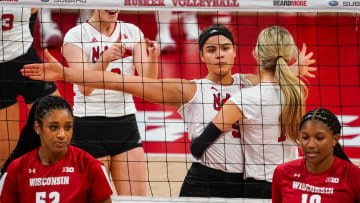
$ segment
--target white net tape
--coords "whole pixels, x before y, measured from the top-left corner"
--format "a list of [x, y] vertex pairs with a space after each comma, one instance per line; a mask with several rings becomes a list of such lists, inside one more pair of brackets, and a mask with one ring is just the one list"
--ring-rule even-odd
[[63, 8], [94, 9], [111, 9], [116, 8], [124, 10], [169, 10], [192, 11], [254, 11], [268, 11], [272, 12], [276, 11], [289, 12], [289, 11], [296, 12], [358, 12], [360, 5], [358, 1], [344, 1], [312, 0], [243, 0], [101, 0], [103, 1], [95, 0], [2, 0], [0, 5], [10, 5], [14, 6]]

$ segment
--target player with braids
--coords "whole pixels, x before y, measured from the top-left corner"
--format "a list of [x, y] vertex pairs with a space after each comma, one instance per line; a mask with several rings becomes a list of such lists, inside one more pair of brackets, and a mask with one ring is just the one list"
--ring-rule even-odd
[[[45, 54], [52, 63], [26, 65], [22, 71], [24, 75], [34, 79], [46, 80], [50, 81], [63, 79], [68, 82], [79, 83], [90, 87], [110, 89], [127, 92], [149, 101], [176, 107], [186, 123], [190, 139], [194, 139], [200, 135], [207, 123], [211, 121], [221, 108], [222, 104], [234, 95], [239, 94], [242, 89], [258, 83], [259, 77], [249, 74], [231, 74], [236, 54], [236, 48], [232, 34], [226, 27], [219, 25], [212, 25], [203, 30], [199, 37], [199, 50], [201, 59], [207, 66], [208, 74], [205, 78], [188, 81], [183, 79], [164, 79], [158, 80], [133, 76], [118, 75], [111, 73], [90, 71], [85, 73], [69, 68], [65, 68], [60, 64], [45, 50]], [[192, 165], [185, 179], [180, 196], [229, 197], [242, 197], [243, 169], [243, 153], [240, 146], [240, 140], [238, 136], [239, 129], [236, 124], [232, 129], [223, 133], [223, 139], [219, 139], [201, 156], [192, 157]], [[306, 51], [304, 48], [300, 55], [300, 68], [302, 75], [311, 76], [312, 67], [306, 66], [315, 62], [311, 59], [311, 54], [305, 55]], [[297, 64], [295, 70], [299, 71]]]
[[360, 198], [360, 169], [356, 166], [352, 164], [342, 149], [339, 143], [341, 128], [341, 124], [335, 115], [329, 110], [323, 108], [319, 108], [308, 112], [301, 121], [299, 129], [300, 133], [297, 139], [305, 158], [300, 159], [279, 165], [276, 169], [273, 177], [272, 194], [272, 199], [274, 203], [289, 202], [325, 202], [329, 203], [342, 202], [352, 203], [359, 202]]
[[[65, 109], [72, 113], [72, 110], [70, 106], [66, 103], [55, 103], [53, 100], [53, 106], [43, 105], [42, 107], [38, 107], [38, 102], [35, 102], [32, 108], [30, 109], [28, 117], [27, 122], [22, 131], [21, 132], [19, 140], [15, 148], [12, 152], [9, 157], [6, 161], [1, 171], [1, 175], [2, 173], [3, 175], [9, 165], [12, 161], [29, 152], [37, 148], [41, 145], [39, 135], [35, 133], [34, 126], [34, 122], [36, 121], [40, 123], [45, 114], [49, 113], [49, 109]], [[42, 109], [37, 112], [37, 108]]]
[[236, 122], [240, 121], [240, 131], [243, 142], [243, 148], [245, 167], [244, 176], [245, 180], [244, 193], [244, 197], [265, 198], [271, 198], [271, 184], [273, 173], [277, 165], [291, 160], [295, 160], [298, 156], [297, 146], [295, 141], [298, 133], [298, 126], [304, 111], [307, 89], [303, 82], [292, 73], [287, 64], [292, 58], [296, 58], [298, 54], [298, 50], [291, 35], [285, 28], [274, 26], [265, 29], [259, 34], [256, 46], [254, 50], [254, 55], [259, 65], [260, 73], [260, 83], [253, 87], [244, 89], [239, 93], [233, 96], [225, 103], [220, 111], [205, 129], [199, 137], [193, 140], [190, 146], [191, 151], [194, 156], [201, 157], [213, 142], [221, 138], [220, 136], [223, 132], [227, 132]]
[[60, 97], [56, 96], [47, 96], [36, 101], [30, 110], [28, 119], [17, 145], [4, 166], [0, 183], [0, 201], [5, 203], [50, 201], [57, 202], [111, 202], [110, 196], [112, 192], [105, 169], [100, 162], [87, 153], [75, 147], [69, 145], [72, 136], [73, 118], [72, 110], [67, 101]]
[[[326, 124], [330, 129], [333, 133], [334, 135], [339, 134], [340, 136], [341, 130], [341, 125], [338, 119], [332, 112], [328, 110], [323, 108], [319, 108], [308, 112], [302, 119], [300, 123], [300, 130], [306, 121], [311, 120], [318, 120]], [[347, 156], [339, 143], [337, 143], [334, 148], [334, 155], [346, 161], [350, 162], [349, 158]]]

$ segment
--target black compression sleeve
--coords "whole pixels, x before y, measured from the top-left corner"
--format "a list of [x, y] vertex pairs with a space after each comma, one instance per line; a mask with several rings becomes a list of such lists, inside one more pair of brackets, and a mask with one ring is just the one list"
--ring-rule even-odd
[[212, 123], [214, 122], [210, 122], [199, 137], [193, 139], [190, 145], [190, 150], [193, 156], [198, 159], [202, 156], [206, 149], [223, 133]]

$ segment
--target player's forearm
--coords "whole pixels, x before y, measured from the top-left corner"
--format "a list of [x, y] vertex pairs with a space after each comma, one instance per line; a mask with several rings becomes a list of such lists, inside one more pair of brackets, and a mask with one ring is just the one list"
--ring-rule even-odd
[[158, 57], [152, 57], [150, 55], [147, 59], [148, 61], [146, 62], [142, 62], [138, 64], [135, 65], [139, 66], [141, 66], [137, 68], [139, 75], [143, 77], [157, 79], [158, 77]]
[[64, 70], [63, 79], [64, 81], [77, 84], [77, 85], [84, 86], [92, 88], [105, 89], [117, 90], [122, 91], [123, 85], [122, 77], [117, 77], [121, 75], [119, 75], [114, 73], [101, 71], [92, 71], [94, 70], [83, 71], [76, 69], [69, 68], [65, 68]]
[[80, 92], [85, 96], [89, 96], [94, 90], [94, 88], [83, 86], [84, 85], [77, 84]]
[[65, 68], [64, 73], [63, 79], [67, 82], [73, 83], [84, 86], [93, 88], [114, 90], [121, 91], [128, 93], [140, 98], [147, 100], [151, 102], [164, 104], [173, 106], [177, 106], [185, 102], [186, 98], [183, 94], [183, 86], [186, 85], [193, 88], [194, 84], [187, 81], [178, 80], [174, 79], [167, 79], [161, 80], [148, 78], [137, 76], [132, 76], [120, 75], [115, 73], [99, 71], [86, 71], [84, 72], [73, 69]]
[[91, 70], [96, 71], [105, 71], [109, 64], [110, 64], [110, 60], [105, 57], [104, 54], [100, 56], [99, 60], [97, 60], [97, 61], [91, 68]]
[[[64, 71], [67, 71], [72, 72], [76, 72], [73, 74], [68, 74], [70, 75], [65, 77], [66, 78], [70, 78], [75, 76], [81, 73], [89, 71], [89, 69], [87, 67], [81, 68], [75, 66], [71, 66], [74, 64], [70, 63], [69, 64], [70, 68], [65, 68]], [[81, 83], [79, 83], [77, 84], [80, 92], [82, 94], [85, 96], [89, 96], [94, 90], [94, 88], [92, 88]], [[65, 75], [66, 73], [64, 72], [64, 77]], [[69, 69], [71, 70], [68, 70]], [[75, 71], [72, 71], [73, 70]]]
[[222, 133], [222, 131], [220, 130], [215, 126], [213, 122], [210, 122], [199, 137], [193, 139], [190, 145], [190, 150], [192, 154], [195, 158], [200, 159], [206, 150]]
[[148, 66], [147, 71], [144, 75], [144, 77], [146, 77], [156, 79], [158, 78], [158, 61], [156, 60], [152, 60], [154, 61], [149, 62]]

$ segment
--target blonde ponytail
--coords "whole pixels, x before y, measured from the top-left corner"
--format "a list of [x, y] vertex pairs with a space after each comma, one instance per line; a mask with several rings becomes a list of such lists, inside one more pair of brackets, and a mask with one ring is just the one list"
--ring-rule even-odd
[[282, 111], [279, 119], [281, 126], [281, 130], [282, 134], [296, 142], [298, 141], [299, 124], [305, 111], [305, 102], [308, 92], [307, 88], [303, 82], [290, 71], [287, 62], [298, 54], [298, 50], [290, 33], [284, 28], [278, 26], [274, 26], [265, 29], [260, 33], [255, 51], [261, 67], [261, 72], [268, 71], [273, 71], [275, 78], [279, 83], [284, 100], [282, 103]]
[[279, 82], [280, 87], [283, 94], [284, 98], [283, 108], [279, 119], [281, 125], [281, 129], [284, 134], [289, 137], [294, 141], [297, 142], [298, 138], [299, 126], [301, 119], [305, 112], [305, 101], [307, 97], [308, 92], [307, 88], [304, 83], [291, 72], [285, 60], [280, 57], [277, 61], [275, 72], [275, 77]]

